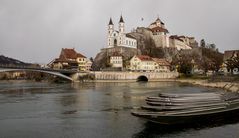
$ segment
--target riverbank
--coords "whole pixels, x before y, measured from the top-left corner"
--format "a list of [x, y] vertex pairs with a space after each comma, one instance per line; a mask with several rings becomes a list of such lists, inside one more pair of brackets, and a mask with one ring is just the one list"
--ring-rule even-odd
[[223, 89], [227, 91], [234, 92], [239, 92], [239, 82], [210, 82], [207, 80], [191, 79], [178, 79], [175, 81], [185, 83], [190, 83], [190, 84], [202, 86], [207, 87], [219, 88]]

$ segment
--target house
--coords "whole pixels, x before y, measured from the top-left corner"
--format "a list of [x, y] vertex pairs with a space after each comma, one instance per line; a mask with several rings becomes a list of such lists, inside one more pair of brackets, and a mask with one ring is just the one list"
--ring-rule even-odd
[[170, 64], [166, 59], [152, 58], [155, 63], [155, 72], [170, 72]]
[[135, 71], [139, 71], [150, 72], [155, 70], [155, 63], [151, 57], [146, 55], [137, 55], [133, 56], [130, 60], [130, 70]]
[[[224, 56], [223, 58], [224, 62], [222, 66], [224, 72], [232, 72], [234, 74], [239, 74], [238, 62], [239, 56], [239, 50], [229, 50], [231, 51], [226, 51], [224, 52]], [[228, 67], [227, 65], [229, 60], [232, 60], [234, 65], [230, 65], [233, 67]]]
[[122, 70], [123, 66], [123, 56], [117, 52], [114, 52], [110, 57], [110, 61], [111, 67], [116, 68], [121, 68]]
[[85, 56], [81, 54], [76, 52], [74, 48], [73, 49], [63, 48], [62, 49], [59, 58], [54, 59], [53, 61], [48, 64], [51, 68], [58, 69], [72, 69], [81, 71], [85, 71], [90, 70], [89, 66], [90, 64], [86, 57]]

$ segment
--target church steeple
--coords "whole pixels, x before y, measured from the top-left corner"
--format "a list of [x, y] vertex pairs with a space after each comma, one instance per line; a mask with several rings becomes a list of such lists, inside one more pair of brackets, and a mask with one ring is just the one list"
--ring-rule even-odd
[[124, 23], [124, 21], [122, 15], [121, 16], [119, 22], [120, 23]]
[[112, 20], [111, 17], [108, 25], [108, 35], [111, 35], [113, 33], [114, 29], [114, 25]]
[[119, 22], [119, 31], [120, 33], [124, 33], [125, 31], [124, 21], [122, 15], [121, 16]]
[[108, 25], [113, 25], [112, 19], [111, 17]]

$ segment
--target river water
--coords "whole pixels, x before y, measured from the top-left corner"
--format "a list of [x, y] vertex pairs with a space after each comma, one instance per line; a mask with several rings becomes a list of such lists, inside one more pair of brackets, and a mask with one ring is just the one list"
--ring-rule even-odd
[[205, 138], [218, 137], [239, 137], [239, 121], [235, 120], [222, 122], [218, 124], [205, 124], [194, 126], [183, 126], [166, 128], [157, 124], [151, 123], [145, 120], [131, 115], [131, 110], [141, 106], [144, 102], [145, 97], [150, 96], [156, 96], [161, 92], [192, 92], [196, 93], [201, 92], [223, 92], [218, 89], [212, 89], [173, 82], [124, 83], [95, 83], [59, 84], [32, 82], [0, 82], [0, 138], [25, 138], [32, 137], [36, 138], [40, 137], [59, 138], [73, 138], [84, 137], [88, 138], [109, 137], [119, 138], [138, 137], [153, 137], [182, 138], [201, 137]]

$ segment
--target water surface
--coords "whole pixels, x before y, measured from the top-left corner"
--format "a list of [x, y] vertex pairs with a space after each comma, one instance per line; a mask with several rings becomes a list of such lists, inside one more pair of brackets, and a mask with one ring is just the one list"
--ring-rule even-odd
[[145, 97], [150, 96], [156, 96], [161, 92], [176, 92], [174, 93], [189, 92], [197, 93], [204, 92], [223, 92], [222, 90], [199, 87], [173, 82], [159, 82], [137, 83], [93, 83], [61, 84], [57, 84], [33, 82], [0, 82], [0, 137], [22, 138], [31, 137], [37, 138], [44, 137], [56, 138], [75, 137], [90, 137], [94, 138], [99, 137], [118, 137], [122, 138], [133, 137], [167, 137], [171, 138], [178, 137], [186, 138], [193, 137], [239, 137], [239, 122], [235, 119], [217, 124], [205, 124], [207, 125], [172, 127], [168, 128], [155, 124], [153, 124], [143, 119], [132, 116], [130, 113], [132, 109], [137, 108], [144, 104]]

